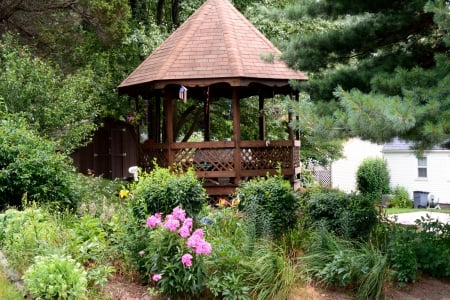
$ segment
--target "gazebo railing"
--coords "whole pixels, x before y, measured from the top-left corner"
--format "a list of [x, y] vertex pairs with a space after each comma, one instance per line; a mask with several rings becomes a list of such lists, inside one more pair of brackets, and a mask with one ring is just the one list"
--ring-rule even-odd
[[[283, 175], [295, 178], [300, 174], [300, 142], [295, 140], [282, 140], [278, 141], [242, 141], [236, 146], [234, 141], [191, 142], [177, 143], [172, 144], [169, 150], [169, 144], [146, 144], [142, 146], [142, 150], [140, 162], [141, 167], [145, 170], [150, 170], [155, 162], [162, 167], [168, 167], [169, 161], [173, 161], [173, 164], [184, 169], [192, 167], [196, 170], [198, 177], [214, 183], [213, 185], [235, 185], [242, 179], [259, 176], [264, 176], [268, 173], [273, 174], [280, 168]], [[234, 154], [236, 150], [241, 154], [236, 157]], [[169, 152], [173, 158], [169, 159]]]

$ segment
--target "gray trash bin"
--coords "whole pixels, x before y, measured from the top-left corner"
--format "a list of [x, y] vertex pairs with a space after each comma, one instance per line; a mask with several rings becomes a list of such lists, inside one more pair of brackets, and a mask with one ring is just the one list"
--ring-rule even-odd
[[428, 200], [428, 196], [429, 192], [419, 191], [415, 191], [413, 192], [414, 202], [414, 208], [426, 208], [427, 206]]

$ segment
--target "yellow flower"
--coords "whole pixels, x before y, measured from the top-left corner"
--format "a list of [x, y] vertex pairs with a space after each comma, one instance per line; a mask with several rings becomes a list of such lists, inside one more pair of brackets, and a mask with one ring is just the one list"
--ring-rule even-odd
[[120, 190], [119, 195], [119, 196], [121, 199], [128, 198], [130, 193], [130, 191], [128, 190], [122, 190], [124, 189]]

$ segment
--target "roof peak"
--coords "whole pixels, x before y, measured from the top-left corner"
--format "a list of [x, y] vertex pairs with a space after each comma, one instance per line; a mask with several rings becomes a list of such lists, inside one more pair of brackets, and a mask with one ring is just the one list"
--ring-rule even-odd
[[271, 62], [264, 60], [263, 56], [269, 53], [280, 55], [280, 51], [266, 38], [227, 0], [208, 0], [198, 9], [149, 56], [120, 84], [119, 88], [126, 88], [138, 85], [155, 84], [161, 87], [167, 84], [182, 84], [189, 85], [185, 82], [195, 81], [195, 85], [201, 85], [201, 80], [205, 80], [205, 84], [215, 79], [234, 85], [240, 85], [236, 78], [250, 78], [256, 82], [260, 81], [266, 83], [272, 80], [283, 81], [286, 86], [291, 79], [306, 80], [307, 78], [303, 73], [288, 68], [284, 62], [277, 59]]

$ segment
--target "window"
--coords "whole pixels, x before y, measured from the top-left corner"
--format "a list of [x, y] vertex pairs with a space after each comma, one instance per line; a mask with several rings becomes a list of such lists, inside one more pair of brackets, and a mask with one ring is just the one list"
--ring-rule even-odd
[[418, 157], [418, 177], [421, 178], [426, 178], [427, 176], [427, 158], [425, 157]]

